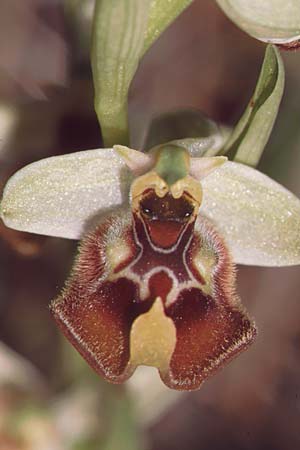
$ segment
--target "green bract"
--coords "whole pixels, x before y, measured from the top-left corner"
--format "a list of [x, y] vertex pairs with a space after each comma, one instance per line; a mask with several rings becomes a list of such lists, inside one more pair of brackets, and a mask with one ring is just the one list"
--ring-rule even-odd
[[192, 0], [168, 0], [167, 2], [160, 0], [97, 0], [95, 8], [91, 58], [95, 91], [95, 107], [101, 127], [105, 145], [122, 144], [126, 145], [129, 143], [127, 106], [129, 86], [137, 69], [140, 60], [150, 46], [173, 20], [190, 4]]
[[277, 0], [216, 0], [219, 5], [228, 16], [235, 24], [255, 38], [267, 42], [281, 44], [289, 43], [300, 39], [300, 9], [298, 0], [291, 0], [287, 1]]
[[278, 50], [275, 46], [269, 45], [266, 49], [265, 56], [261, 71], [255, 91], [244, 113], [223, 149], [223, 153], [227, 155], [231, 159], [253, 166], [257, 165], [272, 130], [274, 122], [276, 118], [284, 87], [284, 67]]

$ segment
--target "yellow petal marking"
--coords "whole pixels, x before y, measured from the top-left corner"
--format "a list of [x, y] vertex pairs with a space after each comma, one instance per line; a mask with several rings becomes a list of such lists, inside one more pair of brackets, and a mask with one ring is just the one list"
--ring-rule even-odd
[[170, 360], [175, 348], [176, 340], [176, 330], [173, 321], [165, 315], [163, 304], [161, 298], [157, 297], [150, 310], [146, 313], [139, 316], [134, 322], [131, 329], [130, 340], [130, 366], [134, 367], [141, 365], [153, 366], [159, 368], [161, 372], [168, 370]]
[[205, 284], [201, 286], [201, 289], [204, 294], [211, 295], [213, 294], [213, 270], [217, 264], [217, 259], [212, 250], [205, 246], [202, 246], [193, 259], [193, 263], [201, 275], [204, 280]]
[[185, 177], [179, 180], [171, 186], [170, 190], [173, 197], [176, 198], [180, 198], [183, 194], [185, 192], [189, 193], [198, 205], [198, 207], [199, 207], [202, 201], [202, 188], [200, 183], [192, 177], [188, 175], [188, 176]]
[[116, 238], [116, 239], [106, 247], [106, 258], [109, 268], [113, 269], [129, 258], [132, 252], [131, 248], [130, 247], [124, 239], [125, 238]]
[[143, 194], [145, 190], [150, 189], [154, 189], [157, 196], [161, 198], [165, 196], [169, 190], [169, 188], [166, 182], [160, 178], [158, 174], [154, 171], [150, 171], [134, 180], [131, 186], [131, 205], [132, 209], [138, 209], [139, 205], [139, 197]]

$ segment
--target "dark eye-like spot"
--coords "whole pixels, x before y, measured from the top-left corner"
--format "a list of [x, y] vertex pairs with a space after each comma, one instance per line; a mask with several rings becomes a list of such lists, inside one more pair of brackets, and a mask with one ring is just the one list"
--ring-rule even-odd
[[145, 214], [150, 215], [151, 215], [152, 211], [150, 210], [151, 209], [142, 205], [142, 210]]
[[172, 221], [185, 223], [189, 221], [192, 216], [194, 212], [194, 206], [187, 196], [183, 196], [178, 199], [173, 197], [170, 193], [161, 198], [151, 191], [152, 192], [147, 192], [140, 202], [139, 207], [140, 212], [144, 219], [150, 221], [158, 220], [161, 221]]
[[181, 214], [180, 215], [181, 218], [184, 219], [188, 219], [193, 213], [194, 209], [191, 205], [188, 209], [183, 210]]
[[145, 205], [141, 204], [141, 209], [142, 213], [150, 218], [151, 216], [151, 219], [154, 215], [154, 213], [152, 209]]

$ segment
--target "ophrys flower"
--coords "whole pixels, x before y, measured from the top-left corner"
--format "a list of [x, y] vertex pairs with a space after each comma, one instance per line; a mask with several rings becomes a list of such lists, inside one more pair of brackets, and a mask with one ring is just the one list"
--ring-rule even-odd
[[110, 381], [120, 382], [128, 378], [139, 364], [157, 366], [165, 384], [176, 389], [195, 389], [210, 375], [251, 343], [255, 335], [255, 326], [242, 307], [236, 294], [233, 260], [238, 263], [269, 265], [287, 265], [300, 263], [300, 201], [284, 188], [256, 170], [238, 163], [229, 162], [223, 157], [207, 157], [203, 149], [192, 155], [177, 142], [155, 148], [150, 154], [116, 146], [112, 149], [93, 150], [40, 161], [20, 170], [7, 184], [2, 203], [2, 218], [8, 226], [29, 231], [77, 239], [90, 230], [82, 242], [72, 274], [61, 295], [52, 302], [51, 309], [63, 332], [93, 367]]

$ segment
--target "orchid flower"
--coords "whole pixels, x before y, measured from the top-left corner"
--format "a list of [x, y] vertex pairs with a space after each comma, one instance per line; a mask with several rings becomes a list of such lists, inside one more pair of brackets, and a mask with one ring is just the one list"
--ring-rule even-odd
[[236, 293], [234, 263], [267, 266], [300, 264], [300, 201], [278, 183], [251, 167], [227, 160], [225, 156], [206, 156], [213, 152], [205, 140], [198, 139], [197, 151], [179, 140], [158, 146], [146, 153], [120, 146], [48, 158], [34, 163], [18, 171], [6, 185], [1, 206], [1, 216], [7, 226], [20, 230], [74, 239], [83, 238], [72, 273], [61, 295], [51, 303], [51, 310], [62, 331], [96, 371], [112, 382], [122, 382], [130, 376], [138, 365], [151, 365], [157, 367], [165, 384], [172, 388], [189, 390], [198, 388], [206, 378], [251, 344], [256, 334], [255, 325], [242, 306]]
[[[206, 134], [199, 127], [196, 133], [185, 132], [175, 138], [172, 127], [171, 139], [161, 136], [155, 122], [144, 146], [145, 152], [112, 143], [129, 143], [127, 109], [128, 89], [141, 57], [160, 32], [191, 1], [167, 2], [172, 14], [165, 13], [165, 2], [132, 0], [125, 3], [108, 1], [96, 2], [92, 66], [95, 84], [95, 105], [105, 141], [110, 148], [85, 151], [38, 161], [20, 170], [6, 183], [1, 204], [1, 218], [8, 227], [24, 231], [81, 240], [79, 252], [69, 279], [61, 294], [51, 302], [50, 309], [61, 330], [93, 368], [109, 381], [119, 383], [129, 378], [138, 365], [156, 366], [164, 383], [171, 388], [182, 390], [198, 389], [203, 381], [251, 344], [256, 334], [255, 324], [243, 307], [235, 289], [235, 263], [266, 266], [300, 265], [300, 201], [282, 186], [250, 166], [256, 166], [272, 128], [283, 91], [284, 73], [279, 53], [275, 47], [268, 46], [256, 90], [240, 121], [232, 132], [217, 128], [205, 120]], [[188, 116], [188, 123], [193, 125], [193, 116]], [[181, 126], [187, 115], [180, 115]]]

